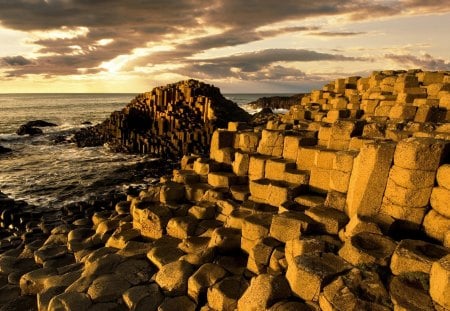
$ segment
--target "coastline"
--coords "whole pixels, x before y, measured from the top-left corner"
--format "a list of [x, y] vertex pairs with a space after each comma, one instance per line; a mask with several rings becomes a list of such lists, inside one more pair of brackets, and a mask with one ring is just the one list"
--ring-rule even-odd
[[[156, 164], [160, 176], [143, 189], [103, 200], [69, 205], [48, 214], [34, 214], [31, 208], [22, 205], [23, 214], [1, 213], [1, 217], [18, 224], [17, 231], [1, 231], [2, 235], [11, 233], [10, 238], [3, 237], [0, 261], [0, 302], [12, 309], [27, 306], [31, 309], [50, 310], [61, 308], [76, 310], [103, 309], [126, 309], [177, 310], [181, 304], [187, 310], [281, 310], [288, 309], [303, 310], [373, 308], [383, 310], [420, 308], [425, 309], [446, 308], [450, 303], [446, 294], [448, 287], [438, 285], [450, 275], [450, 215], [448, 211], [450, 156], [448, 108], [441, 108], [450, 98], [448, 94], [437, 95], [449, 81], [447, 73], [414, 71], [382, 71], [365, 78], [355, 77], [339, 79], [305, 96], [283, 116], [269, 114], [258, 119], [230, 120], [204, 109], [214, 106], [203, 95], [183, 88], [182, 105], [170, 99], [181, 94], [163, 88], [154, 96], [143, 97], [148, 107], [145, 113], [156, 116], [150, 124], [173, 124], [166, 127], [105, 127], [125, 145], [147, 150], [136, 144], [155, 131], [166, 138], [175, 132], [179, 148], [190, 142], [176, 124], [182, 122], [170, 114], [155, 113], [157, 106], [190, 118], [192, 108], [206, 136], [198, 135], [189, 139], [204, 142], [208, 153], [194, 154], [187, 152], [165, 169]], [[123, 118], [127, 119], [136, 105], [124, 110]], [[220, 126], [209, 128], [211, 120], [220, 120]], [[5, 206], [21, 205], [4, 198]], [[342, 292], [349, 293], [345, 300], [340, 299]], [[206, 93], [215, 91], [202, 86]]]

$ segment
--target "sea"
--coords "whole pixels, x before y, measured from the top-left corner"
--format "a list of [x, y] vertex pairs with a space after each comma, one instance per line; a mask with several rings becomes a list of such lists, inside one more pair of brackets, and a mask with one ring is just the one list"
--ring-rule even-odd
[[[22, 200], [32, 205], [47, 208], [59, 208], [66, 204], [87, 200], [114, 192], [126, 192], [129, 187], [142, 187], [152, 181], [154, 177], [137, 172], [153, 160], [150, 156], [119, 153], [111, 152], [106, 146], [81, 148], [70, 142], [71, 136], [79, 129], [102, 122], [114, 111], [121, 109], [134, 98], [136, 94], [90, 94], [0, 94], [0, 146], [9, 148], [14, 151], [0, 156], [0, 191], [16, 200]], [[225, 97], [235, 102], [250, 113], [255, 113], [259, 110], [251, 107], [247, 104], [261, 97], [291, 95], [293, 94], [224, 94]], [[17, 135], [16, 130], [23, 124], [33, 120], [43, 120], [57, 124], [57, 126], [41, 128], [45, 133], [39, 136]]]

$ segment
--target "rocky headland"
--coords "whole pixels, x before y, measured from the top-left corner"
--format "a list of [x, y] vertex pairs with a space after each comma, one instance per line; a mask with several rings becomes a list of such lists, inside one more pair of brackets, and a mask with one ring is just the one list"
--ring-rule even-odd
[[[5, 197], [0, 198], [2, 225], [0, 246], [0, 310], [349, 310], [449, 310], [450, 304], [450, 72], [376, 71], [371, 76], [338, 79], [306, 95], [283, 116], [258, 125], [252, 124], [244, 113], [238, 121], [224, 122], [217, 116], [216, 131], [211, 126], [207, 96], [170, 105], [158, 101], [160, 94], [143, 96], [101, 125], [81, 134], [103, 142], [114, 141], [132, 151], [151, 152], [153, 140], [169, 142], [175, 135], [180, 143], [173, 153], [184, 154], [178, 167], [142, 191], [98, 205], [80, 204], [69, 206], [53, 216], [19, 219], [11, 212], [14, 201]], [[203, 126], [188, 140], [176, 122], [184, 122], [178, 116], [192, 116], [192, 112]], [[176, 84], [175, 89], [186, 83], [200, 84], [190, 81]], [[177, 117], [171, 120], [169, 112], [174, 110]], [[158, 153], [171, 151], [169, 144]], [[130, 124], [129, 120], [142, 120], [136, 125]], [[202, 136], [206, 146], [198, 147]], [[16, 231], [12, 220], [20, 225]]]
[[234, 103], [226, 99], [216, 87], [194, 80], [187, 80], [165, 86], [155, 88], [150, 92], [139, 95], [120, 111], [113, 112], [110, 117], [101, 124], [82, 130], [75, 135], [75, 142], [81, 147], [102, 145], [107, 143], [113, 150], [155, 155], [159, 157], [170, 158], [176, 158], [188, 153], [207, 154], [209, 150], [209, 145], [212, 134], [215, 129], [226, 126], [229, 121], [237, 121], [246, 122], [250, 121], [250, 115]]
[[297, 105], [306, 94], [301, 93], [290, 96], [280, 96], [262, 97], [253, 102], [248, 103], [252, 108], [256, 108], [285, 109], [290, 109], [290, 106]]

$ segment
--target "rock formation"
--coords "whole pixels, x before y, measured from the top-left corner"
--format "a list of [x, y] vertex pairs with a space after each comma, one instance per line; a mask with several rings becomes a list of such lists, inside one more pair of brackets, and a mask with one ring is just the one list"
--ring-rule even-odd
[[255, 108], [259, 108], [282, 109], [290, 109], [291, 106], [298, 104], [301, 100], [306, 94], [300, 93], [302, 94], [297, 94], [290, 96], [280, 96], [262, 97], [253, 102], [248, 103], [251, 107]]
[[263, 127], [248, 129], [240, 122], [229, 122], [227, 128], [214, 131], [211, 136], [209, 157], [187, 154], [181, 159], [180, 167], [139, 193], [117, 203], [113, 209], [86, 209], [80, 219], [59, 223], [44, 219], [41, 225], [45, 232], [35, 228], [21, 237], [11, 236], [1, 239], [0, 272], [0, 300], [10, 308], [19, 303], [33, 303], [28, 297], [36, 297], [40, 310], [69, 309], [83, 310], [94, 309], [167, 310], [244, 310], [450, 310], [450, 177], [449, 137], [450, 76], [447, 72], [385, 71], [373, 73], [369, 78], [354, 77], [337, 80], [306, 96], [279, 121], [270, 121]]
[[234, 103], [224, 98], [218, 88], [193, 80], [187, 80], [161, 87], [155, 88], [150, 92], [139, 95], [121, 111], [117, 111], [111, 114], [110, 118], [97, 126], [82, 130], [75, 135], [75, 140], [80, 147], [100, 145], [106, 143], [115, 149], [138, 153], [149, 154], [165, 157], [179, 156], [190, 153], [204, 154], [208, 153], [211, 136], [216, 128], [226, 126], [228, 121], [249, 121], [249, 115]]
[[57, 126], [56, 124], [41, 120], [33, 120], [35, 121], [30, 121], [25, 124], [21, 125], [17, 131], [16, 130], [17, 135], [32, 135], [30, 136], [43, 134], [43, 131], [39, 128], [42, 127], [52, 127]]

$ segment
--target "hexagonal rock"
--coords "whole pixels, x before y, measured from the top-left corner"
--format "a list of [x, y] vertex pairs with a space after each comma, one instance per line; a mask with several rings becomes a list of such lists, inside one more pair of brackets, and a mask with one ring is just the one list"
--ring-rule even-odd
[[176, 247], [174, 247], [169, 245], [167, 246], [158, 246], [154, 247], [147, 253], [147, 257], [154, 265], [160, 269], [165, 265], [171, 262], [177, 261], [180, 257], [184, 255], [185, 254], [181, 250]]
[[271, 222], [272, 220], [272, 215], [268, 214], [255, 214], [247, 217], [243, 220], [242, 227], [242, 237], [246, 238], [246, 239], [254, 241], [268, 236]]
[[450, 190], [447, 189], [443, 187], [435, 187], [432, 191], [430, 199], [430, 203], [433, 209], [437, 211], [440, 214], [448, 218], [450, 218], [450, 210], [449, 206], [450, 202]]
[[34, 258], [36, 262], [36, 263], [41, 264], [48, 260], [58, 258], [63, 256], [67, 254], [68, 252], [67, 246], [63, 245], [45, 245], [40, 248], [34, 252]]
[[450, 219], [440, 214], [432, 208], [425, 217], [423, 223], [423, 227], [427, 235], [431, 237], [440, 241], [444, 240], [445, 233], [450, 230]]
[[188, 295], [195, 301], [199, 301], [202, 295], [206, 294], [207, 289], [215, 284], [222, 279], [227, 275], [227, 271], [219, 265], [211, 263], [206, 263], [199, 268], [188, 280]]
[[57, 275], [56, 269], [52, 268], [43, 268], [31, 271], [23, 275], [20, 279], [20, 288], [23, 295], [34, 295], [42, 292], [45, 288], [45, 281], [52, 276]]
[[162, 237], [165, 232], [166, 226], [169, 220], [172, 216], [170, 209], [166, 206], [160, 204], [149, 202], [141, 201], [133, 202], [130, 211], [131, 215], [133, 219], [133, 228], [139, 229], [142, 235], [149, 238], [156, 239]]
[[447, 189], [450, 190], [450, 164], [445, 164], [441, 166], [440, 166], [437, 171], [436, 177], [438, 185]]
[[295, 257], [310, 253], [314, 253], [318, 254], [325, 251], [325, 243], [323, 240], [313, 237], [305, 237], [300, 239], [294, 239], [286, 241], [285, 248], [285, 257], [288, 265], [293, 264]]
[[190, 216], [186, 216], [182, 217], [175, 217], [170, 219], [166, 227], [167, 234], [176, 238], [177, 238], [181, 239], [186, 238], [194, 234], [197, 225], [197, 221], [194, 217]]
[[393, 274], [397, 275], [410, 272], [423, 272], [428, 274], [430, 272], [432, 264], [450, 253], [450, 250], [442, 246], [419, 240], [404, 239], [398, 244], [392, 256], [390, 267]]
[[269, 308], [268, 311], [309, 311], [313, 310], [310, 306], [305, 303], [300, 302], [298, 301], [294, 301], [284, 300], [276, 303]]
[[428, 171], [420, 169], [409, 169], [403, 168], [397, 165], [393, 165], [389, 173], [389, 178], [393, 181], [398, 185], [405, 188], [415, 189], [422, 188], [431, 187], [434, 185], [435, 177], [436, 176], [435, 171]]
[[305, 215], [309, 216], [313, 220], [319, 224], [319, 228], [323, 231], [328, 234], [334, 234], [334, 235], [338, 234], [339, 230], [343, 227], [348, 223], [349, 219], [345, 213], [332, 208], [319, 207], [315, 207], [309, 209], [305, 211]]
[[274, 276], [267, 274], [261, 274], [251, 279], [250, 285], [238, 301], [238, 310], [266, 310], [275, 303], [280, 300], [288, 298], [291, 294], [290, 286], [283, 275]]
[[396, 247], [396, 243], [388, 237], [378, 234], [366, 232], [361, 232], [351, 237], [350, 239], [346, 240], [344, 246], [339, 251], [339, 256], [340, 256], [349, 262], [354, 265], [367, 264], [377, 264], [382, 266], [386, 266], [388, 265], [392, 254]]
[[343, 238], [345, 239], [355, 235], [361, 232], [369, 232], [379, 234], [381, 235], [382, 233], [380, 229], [377, 224], [363, 217], [359, 217], [358, 215], [354, 215], [349, 221], [345, 227], [345, 229], [343, 232]]
[[416, 207], [423, 207], [427, 205], [429, 201], [432, 189], [432, 187], [418, 188], [406, 188], [396, 184], [390, 177], [387, 182], [386, 189], [384, 195], [389, 201], [393, 203], [401, 206]]
[[394, 310], [417, 310], [432, 311], [436, 310], [433, 303], [432, 299], [419, 280], [413, 280], [404, 278], [401, 276], [394, 276], [390, 282], [389, 287], [389, 291], [392, 303], [394, 304]]
[[112, 247], [120, 249], [124, 248], [127, 242], [133, 239], [140, 237], [141, 233], [140, 231], [136, 229], [123, 227], [119, 227], [119, 228], [114, 231], [114, 232], [107, 241], [105, 245], [108, 247]]
[[67, 292], [58, 295], [52, 298], [49, 303], [48, 310], [78, 310], [82, 311], [87, 310], [92, 304], [91, 300], [88, 295], [84, 293], [74, 292]]
[[355, 159], [348, 190], [347, 199], [347, 206], [346, 211], [350, 218], [355, 215], [371, 216], [378, 214], [379, 210], [385, 190], [389, 172], [394, 154], [395, 146], [392, 142], [372, 143], [363, 144], [358, 155]]
[[378, 275], [374, 272], [368, 271], [364, 271], [354, 268], [344, 275], [340, 276], [328, 285], [324, 287], [322, 295], [320, 293], [319, 303], [322, 310], [390, 310], [389, 305], [389, 295]]
[[241, 245], [241, 234], [239, 229], [221, 227], [214, 230], [211, 237], [208, 247], [217, 249], [220, 253], [227, 253], [236, 251], [240, 249]]
[[286, 273], [286, 277], [293, 293], [303, 299], [306, 300], [318, 301], [321, 290], [325, 282], [327, 282], [334, 276], [347, 270], [351, 269], [351, 265], [341, 258], [331, 253], [322, 253], [321, 255], [311, 254], [305, 254], [294, 258], [293, 262], [289, 265]]
[[285, 242], [289, 240], [296, 239], [300, 238], [301, 234], [308, 231], [308, 230], [315, 222], [308, 216], [301, 212], [288, 211], [273, 216], [272, 221], [270, 227], [270, 236], [271, 236], [280, 241]]
[[398, 143], [394, 154], [394, 164], [403, 168], [410, 169], [436, 171], [438, 167], [444, 147], [444, 141], [433, 139], [435, 138], [418, 138], [414, 137], [412, 138], [408, 138], [403, 140]]
[[161, 293], [157, 284], [154, 283], [152, 284], [136, 286], [130, 288], [123, 293], [122, 298], [126, 305], [130, 310], [144, 310], [155, 311], [162, 301], [163, 301], [164, 297]]
[[237, 302], [247, 288], [249, 284], [242, 277], [238, 277], [234, 276], [225, 278], [213, 286], [208, 288], [207, 295], [208, 306], [215, 310], [222, 311], [235, 310], [237, 307]]
[[128, 259], [121, 263], [115, 268], [114, 273], [122, 277], [126, 280], [132, 285], [136, 285], [145, 283], [149, 281], [152, 276], [154, 272], [151, 265], [149, 261], [145, 259]]
[[435, 262], [432, 266], [430, 274], [430, 294], [433, 300], [443, 307], [449, 309], [450, 309], [450, 255], [448, 255]]
[[117, 275], [113, 274], [105, 274], [96, 278], [89, 287], [87, 293], [91, 298], [95, 302], [103, 302], [114, 301], [121, 297], [122, 293], [129, 288], [131, 284], [123, 278]]
[[277, 130], [262, 130], [262, 136], [257, 149], [257, 152], [264, 155], [274, 156], [278, 157], [282, 156], [284, 145], [284, 136], [283, 131]]
[[168, 181], [162, 185], [160, 193], [160, 202], [165, 203], [178, 202], [182, 201], [185, 197], [185, 188], [183, 184], [178, 183], [170, 181]]
[[[197, 306], [189, 297], [185, 296], [181, 296], [177, 297], [167, 297], [163, 302], [158, 308], [158, 311], [181, 311], [179, 310], [188, 311], [195, 311]], [[182, 309], [179, 308], [182, 306]]]
[[155, 281], [161, 288], [166, 296], [177, 296], [186, 295], [188, 286], [188, 280], [190, 276], [195, 272], [194, 267], [190, 264], [183, 260], [179, 260], [167, 264], [162, 267], [155, 276]]

